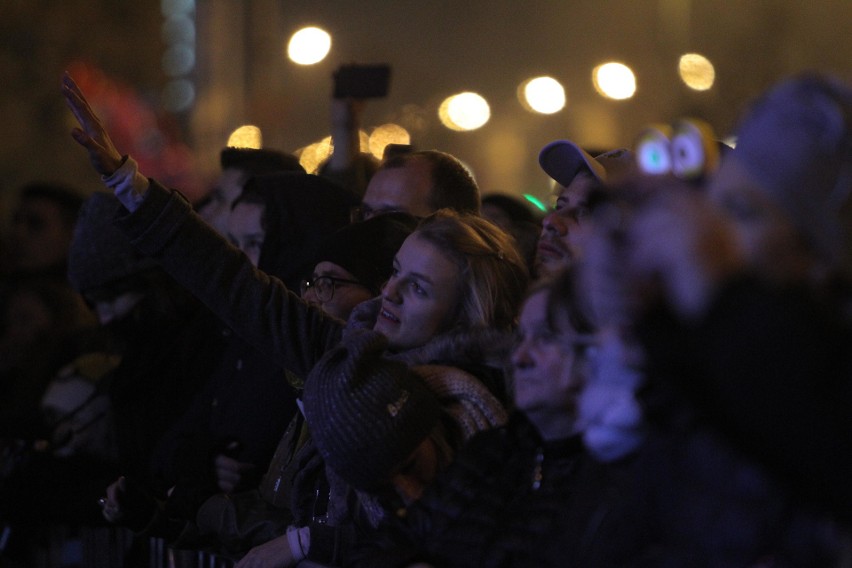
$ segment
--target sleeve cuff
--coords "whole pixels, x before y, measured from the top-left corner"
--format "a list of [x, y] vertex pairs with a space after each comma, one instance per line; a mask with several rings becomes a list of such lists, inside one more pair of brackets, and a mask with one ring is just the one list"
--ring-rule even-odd
[[286, 533], [292, 556], [297, 563], [305, 558], [306, 558], [310, 548], [310, 527], [300, 527], [302, 528], [291, 527]]
[[144, 200], [149, 184], [149, 180], [142, 175], [139, 171], [137, 162], [131, 156], [125, 156], [121, 166], [109, 176], [102, 176], [101, 179], [106, 186], [111, 189], [122, 204], [129, 212], [135, 212]]

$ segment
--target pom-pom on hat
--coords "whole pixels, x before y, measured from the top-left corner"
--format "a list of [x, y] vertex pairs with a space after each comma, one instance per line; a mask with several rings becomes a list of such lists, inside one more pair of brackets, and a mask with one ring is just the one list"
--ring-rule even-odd
[[420, 378], [406, 364], [382, 358], [388, 339], [369, 329], [347, 335], [339, 345], [325, 354], [312, 370], [305, 382], [303, 397], [303, 409], [314, 443], [328, 466], [357, 490], [373, 491], [388, 482], [392, 474], [415, 450], [440, 421], [440, 407], [436, 396], [431, 393]]
[[381, 287], [389, 277], [392, 267], [394, 257], [405, 239], [413, 232], [418, 222], [416, 218], [406, 213], [388, 213], [346, 226], [336, 232], [324, 240], [316, 258], [317, 262], [325, 261], [334, 263], [351, 273], [353, 277], [377, 295], [380, 291]]

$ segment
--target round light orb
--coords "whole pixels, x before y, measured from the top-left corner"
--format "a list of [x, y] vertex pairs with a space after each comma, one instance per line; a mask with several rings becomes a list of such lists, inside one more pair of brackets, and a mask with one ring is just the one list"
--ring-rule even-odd
[[177, 15], [184, 15], [190, 13], [195, 10], [195, 0], [161, 0], [161, 14], [166, 17]]
[[679, 60], [679, 74], [683, 82], [690, 88], [694, 90], [701, 91], [709, 90], [713, 86], [715, 79], [715, 69], [712, 63], [705, 57], [696, 53], [688, 53], [681, 56]]
[[446, 98], [438, 109], [439, 118], [444, 126], [454, 131], [469, 131], [478, 129], [490, 120], [490, 108], [487, 102], [481, 95], [471, 92], [465, 92]]
[[331, 47], [331, 37], [328, 33], [321, 29], [316, 27], [306, 27], [296, 32], [289, 41], [287, 49], [288, 57], [295, 63], [302, 65], [309, 65], [317, 63], [323, 60], [329, 52]]
[[329, 135], [320, 141], [309, 145], [297, 152], [300, 163], [307, 173], [316, 173], [322, 164], [328, 160], [333, 150], [332, 140]]
[[161, 66], [165, 74], [171, 77], [176, 77], [188, 74], [192, 71], [195, 65], [195, 50], [190, 46], [178, 44], [167, 49], [162, 57]]
[[635, 94], [636, 88], [636, 81], [635, 76], [631, 69], [623, 64], [615, 62], [609, 62], [598, 66], [593, 71], [593, 83], [596, 90], [604, 97], [617, 100], [622, 100], [630, 98]]
[[542, 76], [531, 79], [522, 84], [520, 96], [523, 106], [529, 110], [543, 114], [553, 114], [563, 109], [566, 104], [566, 96], [564, 87], [554, 78], [547, 76]]
[[195, 88], [191, 81], [184, 79], [176, 79], [167, 83], [163, 89], [162, 94], [163, 107], [169, 112], [176, 113], [182, 112], [188, 110], [193, 104], [195, 100]]
[[374, 129], [369, 138], [369, 152], [376, 158], [380, 160], [383, 158], [385, 149], [389, 144], [399, 144], [406, 145], [410, 144], [411, 137], [408, 131], [400, 125], [389, 123], [378, 126]]

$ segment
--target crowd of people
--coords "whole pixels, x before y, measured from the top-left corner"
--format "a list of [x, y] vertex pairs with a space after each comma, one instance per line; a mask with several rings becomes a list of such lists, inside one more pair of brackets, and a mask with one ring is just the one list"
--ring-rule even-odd
[[835, 567], [852, 566], [852, 253], [849, 194], [852, 189], [852, 87], [829, 75], [804, 74], [784, 79], [744, 106], [733, 147], [718, 141], [704, 122], [689, 120], [594, 156], [572, 140], [556, 140], [538, 151], [538, 163], [554, 184], [554, 207], [542, 217], [510, 195], [485, 194], [460, 159], [441, 151], [394, 147], [378, 165], [338, 157], [318, 174], [305, 173], [294, 156], [271, 149], [223, 149], [220, 174], [205, 201], [191, 204], [180, 192], [143, 175], [133, 157], [122, 153], [70, 75], [62, 78], [62, 94], [78, 125], [71, 131], [105, 188], [85, 197], [65, 187], [44, 185], [25, 187], [3, 255], [0, 297], [0, 445], [0, 567], [36, 566], [53, 526], [123, 535], [117, 556], [65, 552], [64, 566], [152, 566], [160, 550], [201, 552], [217, 566], [280, 568], [292, 566]]

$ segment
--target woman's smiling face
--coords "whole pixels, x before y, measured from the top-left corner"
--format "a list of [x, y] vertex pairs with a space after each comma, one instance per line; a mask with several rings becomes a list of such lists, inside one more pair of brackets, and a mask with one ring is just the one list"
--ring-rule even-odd
[[395, 257], [391, 276], [383, 290], [381, 309], [374, 329], [388, 337], [390, 348], [397, 350], [407, 349], [423, 345], [433, 337], [451, 327], [451, 317], [456, 313], [461, 297], [460, 277], [457, 266], [443, 253], [431, 243], [421, 238], [415, 232], [406, 239]]

